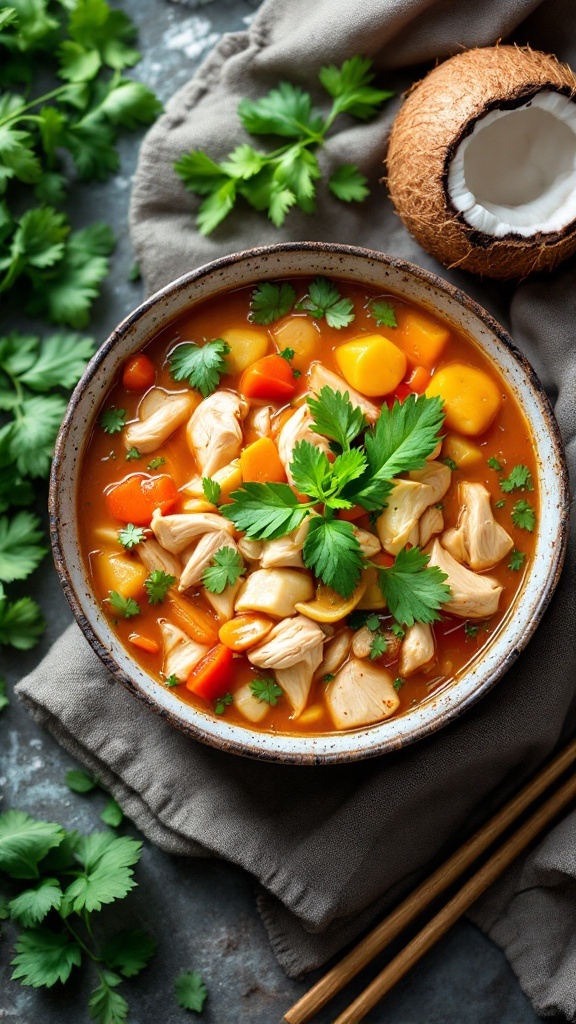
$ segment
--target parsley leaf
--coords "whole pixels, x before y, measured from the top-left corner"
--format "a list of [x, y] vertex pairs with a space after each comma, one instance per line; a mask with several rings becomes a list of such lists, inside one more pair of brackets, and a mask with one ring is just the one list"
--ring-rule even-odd
[[48, 549], [38, 544], [42, 537], [41, 523], [38, 517], [26, 511], [21, 511], [16, 513], [11, 520], [6, 517], [0, 518], [0, 580], [7, 582], [24, 579], [28, 577], [40, 563]]
[[387, 646], [387, 642], [384, 636], [380, 633], [376, 633], [371, 643], [369, 656], [370, 662], [382, 656], [386, 652]]
[[379, 569], [379, 584], [390, 611], [396, 620], [403, 625], [410, 626], [416, 622], [431, 623], [439, 619], [438, 609], [450, 598], [450, 588], [443, 582], [448, 576], [436, 566], [428, 566], [429, 556], [422, 553], [418, 547], [410, 549], [404, 548], [398, 554], [392, 567]]
[[497, 508], [502, 508], [506, 506], [506, 500], [504, 499], [500, 499], [494, 503], [494, 507]]
[[309, 513], [311, 505], [300, 503], [293, 491], [287, 484], [277, 483], [266, 484], [246, 482], [241, 489], [230, 493], [231, 502], [221, 508], [222, 515], [234, 523], [238, 531], [244, 531], [249, 539], [274, 539], [283, 536], [299, 526]]
[[169, 589], [176, 581], [175, 577], [165, 573], [161, 570], [153, 570], [144, 581], [144, 585], [148, 598], [149, 604], [156, 604], [161, 603], [165, 599]]
[[300, 492], [309, 496], [314, 500], [321, 502], [331, 509], [349, 508], [352, 504], [340, 495], [348, 483], [362, 475], [367, 465], [366, 457], [360, 449], [351, 449], [338, 456], [331, 464], [326, 454], [305, 439], [296, 443], [293, 452], [293, 460], [290, 466], [295, 485]]
[[73, 966], [79, 966], [81, 962], [81, 948], [65, 931], [56, 933], [43, 927], [23, 932], [18, 938], [15, 945], [16, 955], [11, 962], [15, 969], [12, 974], [12, 979], [21, 981], [22, 985], [51, 988], [58, 981], [64, 983], [70, 975]]
[[125, 618], [129, 618], [140, 613], [140, 608], [137, 602], [131, 597], [126, 598], [116, 591], [109, 591], [109, 596], [107, 599], [115, 613]]
[[140, 459], [142, 456], [138, 449], [133, 445], [127, 452], [125, 457], [126, 461], [132, 461]]
[[404, 685], [405, 681], [402, 677], [398, 677], [394, 680], [393, 684], [393, 688], [398, 692]]
[[514, 466], [508, 477], [500, 480], [500, 486], [502, 490], [507, 493], [517, 490], [525, 491], [523, 490], [533, 491], [534, 489], [531, 473], [527, 466], [521, 464]]
[[175, 982], [176, 997], [180, 1006], [185, 1009], [201, 1013], [208, 994], [200, 974], [196, 971], [188, 971], [180, 973]]
[[329, 180], [329, 189], [337, 198], [345, 202], [361, 202], [368, 196], [370, 191], [367, 185], [367, 180], [356, 165], [348, 164], [343, 164], [332, 174]]
[[58, 824], [38, 821], [23, 812], [15, 810], [9, 810], [0, 815], [0, 868], [13, 878], [28, 879], [39, 877], [38, 864], [52, 848], [59, 846], [64, 837], [64, 831]]
[[306, 566], [311, 569], [325, 584], [335, 590], [343, 597], [348, 598], [357, 586], [364, 563], [359, 543], [355, 535], [352, 524], [346, 521], [328, 520], [320, 516], [313, 516], [310, 521], [310, 525], [303, 548], [303, 558]]
[[118, 532], [118, 539], [120, 543], [125, 549], [130, 550], [140, 543], [144, 541], [146, 532], [144, 528], [135, 526], [131, 523], [129, 523]]
[[205, 399], [210, 394], [218, 387], [221, 375], [226, 372], [225, 355], [230, 352], [229, 346], [221, 339], [215, 339], [200, 346], [193, 342], [178, 345], [169, 356], [170, 372], [175, 381], [187, 380], [191, 387], [199, 391]]
[[295, 354], [294, 349], [288, 347], [279, 353], [282, 358], [289, 362], [294, 358]]
[[135, 887], [132, 866], [138, 861], [142, 844], [126, 836], [117, 837], [109, 832], [100, 832], [81, 838], [75, 852], [76, 858], [79, 862], [82, 870], [78, 877], [69, 885], [63, 897], [71, 911], [78, 912], [84, 910], [90, 912], [100, 910], [102, 905], [124, 897]]
[[360, 408], [352, 405], [348, 392], [341, 393], [324, 386], [317, 397], [307, 397], [307, 403], [313, 417], [312, 430], [336, 442], [344, 452], [349, 450], [351, 444], [362, 432], [366, 427], [366, 419]]
[[202, 487], [204, 495], [207, 501], [215, 505], [217, 504], [220, 498], [221, 491], [221, 487], [219, 483], [211, 478], [203, 477], [202, 480]]
[[112, 798], [107, 801], [107, 802], [100, 814], [101, 820], [110, 827], [115, 828], [119, 826], [122, 822], [124, 817], [123, 811], [117, 802]]
[[66, 771], [65, 781], [69, 789], [79, 794], [86, 794], [98, 787], [98, 782], [90, 773], [84, 770], [74, 769]]
[[520, 570], [522, 567], [525, 560], [526, 554], [514, 548], [510, 555], [510, 560], [508, 564], [508, 568], [512, 570]]
[[392, 328], [398, 327], [394, 307], [386, 301], [377, 299], [371, 301], [368, 306], [368, 313], [376, 322], [377, 326], [386, 326]]
[[470, 623], [471, 622], [466, 621], [464, 625], [464, 631], [466, 635], [471, 638], [475, 638], [478, 634], [479, 630], [479, 625]]
[[328, 94], [335, 99], [334, 114], [344, 112], [348, 113], [362, 120], [368, 120], [375, 116], [380, 105], [394, 95], [392, 91], [375, 89], [370, 84], [375, 77], [372, 71], [372, 63], [368, 58], [353, 56], [342, 64], [341, 68], [332, 65], [321, 68], [319, 75], [320, 82]]
[[457, 471], [458, 467], [457, 463], [451, 458], [448, 457], [441, 460], [451, 471]]
[[114, 434], [120, 432], [125, 427], [126, 410], [117, 408], [113, 406], [103, 412], [100, 418], [100, 424], [103, 430], [109, 434]]
[[231, 705], [233, 702], [233, 696], [230, 692], [226, 692], [215, 700], [214, 706], [214, 710], [215, 714], [219, 715], [223, 715], [227, 706]]
[[0, 586], [0, 644], [10, 645], [19, 650], [28, 650], [36, 644], [40, 635], [45, 631], [46, 623], [39, 604], [27, 596], [10, 602]]
[[164, 685], [170, 688], [175, 686], [180, 685], [181, 681], [176, 675], [172, 674], [164, 680]]
[[128, 1004], [122, 995], [114, 990], [117, 985], [121, 983], [121, 977], [109, 971], [99, 971], [99, 983], [90, 996], [88, 1003], [88, 1007], [91, 1018], [99, 1024], [125, 1024], [129, 1008]]
[[301, 310], [318, 319], [324, 317], [328, 325], [333, 328], [339, 329], [350, 324], [355, 318], [353, 302], [349, 299], [342, 298], [335, 283], [321, 277], [316, 277], [310, 286], [308, 294], [295, 306], [296, 310]]
[[283, 690], [275, 681], [272, 677], [262, 677], [251, 681], [249, 685], [251, 692], [259, 701], [267, 703], [272, 706], [276, 706], [279, 698], [283, 696]]
[[536, 514], [531, 504], [526, 499], [522, 499], [516, 502], [512, 509], [511, 516], [514, 525], [529, 532], [533, 532], [536, 522]]
[[294, 288], [288, 283], [277, 284], [269, 282], [262, 282], [253, 292], [250, 303], [250, 319], [257, 324], [267, 325], [281, 318], [291, 311], [297, 298]]
[[204, 571], [202, 575], [202, 581], [205, 587], [209, 592], [219, 594], [228, 586], [233, 586], [245, 572], [241, 556], [234, 548], [226, 546], [216, 551], [210, 564]]
[[32, 928], [41, 923], [52, 909], [59, 909], [63, 894], [57, 879], [51, 878], [44, 878], [36, 888], [26, 890], [10, 901], [9, 906], [11, 918], [25, 928]]
[[146, 468], [150, 471], [154, 471], [159, 468], [166, 463], [166, 459], [162, 457], [156, 457], [149, 462]]
[[487, 465], [492, 469], [497, 472], [503, 471], [503, 466], [496, 458], [492, 456], [487, 461]]
[[108, 968], [119, 971], [123, 977], [133, 977], [145, 968], [156, 951], [157, 944], [153, 938], [141, 929], [133, 929], [118, 933], [106, 942], [102, 948], [102, 957]]

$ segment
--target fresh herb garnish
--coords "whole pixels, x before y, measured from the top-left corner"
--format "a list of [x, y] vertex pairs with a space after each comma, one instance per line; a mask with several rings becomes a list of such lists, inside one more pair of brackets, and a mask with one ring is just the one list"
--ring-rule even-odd
[[295, 357], [295, 352], [292, 348], [288, 347], [279, 353], [282, 358], [289, 362]]
[[331, 673], [326, 673], [323, 678], [323, 682], [328, 683], [332, 682], [334, 680], [335, 676], [335, 675]]
[[71, 769], [66, 772], [65, 778], [66, 784], [71, 791], [80, 794], [86, 794], [98, 788], [98, 782], [96, 778], [87, 771], [78, 769]]
[[398, 623], [392, 623], [390, 628], [393, 633], [398, 639], [402, 639], [405, 635], [406, 630]]
[[215, 505], [217, 504], [220, 498], [221, 491], [221, 487], [219, 483], [211, 478], [203, 477], [202, 480], [202, 487], [204, 495], [207, 501]]
[[521, 464], [514, 466], [508, 477], [501, 480], [500, 485], [501, 489], [507, 493], [517, 490], [522, 490], [533, 491], [534, 489], [531, 473], [527, 466]]
[[508, 564], [508, 568], [512, 570], [520, 570], [522, 567], [525, 560], [526, 554], [516, 549], [514, 549], [510, 555], [510, 560]]
[[7, 692], [7, 685], [6, 681], [4, 677], [0, 677], [0, 711], [4, 710], [10, 703]]
[[464, 624], [464, 630], [467, 637], [475, 638], [479, 631], [479, 625], [470, 623], [468, 620]]
[[410, 549], [403, 548], [398, 554], [392, 567], [379, 569], [379, 585], [387, 601], [390, 612], [399, 623], [410, 627], [415, 622], [431, 623], [439, 619], [439, 609], [450, 597], [450, 588], [444, 582], [448, 577], [436, 566], [429, 566], [429, 556], [425, 554], [417, 546]]
[[387, 646], [387, 642], [384, 636], [378, 631], [373, 638], [370, 647], [369, 659], [372, 661], [382, 656], [386, 652]]
[[398, 326], [394, 308], [391, 304], [383, 300], [374, 299], [368, 305], [368, 313], [376, 322], [377, 326], [385, 326], [395, 328]]
[[137, 527], [131, 523], [129, 523], [118, 532], [118, 538], [119, 542], [125, 549], [129, 550], [145, 540], [146, 530], [142, 527]]
[[283, 694], [283, 690], [276, 683], [272, 677], [263, 677], [253, 680], [250, 684], [250, 689], [254, 697], [275, 707], [278, 701]]
[[234, 585], [241, 576], [246, 572], [240, 554], [233, 548], [226, 546], [216, 551], [210, 564], [206, 568], [202, 575], [202, 581], [205, 587], [209, 592], [219, 594], [228, 586]]
[[13, 581], [26, 579], [36, 568], [42, 560], [47, 552], [47, 548], [37, 543], [43, 539], [40, 518], [26, 511], [18, 511], [11, 520], [6, 517], [0, 518], [0, 580], [8, 583]]
[[441, 460], [452, 472], [458, 470], [458, 465], [452, 458], [448, 457]]
[[506, 506], [506, 499], [500, 499], [494, 503], [494, 507], [498, 509], [502, 508]]
[[109, 434], [114, 434], [119, 432], [124, 428], [125, 424], [126, 410], [117, 408], [113, 406], [103, 412], [100, 419], [100, 424], [103, 430]]
[[373, 613], [368, 613], [364, 623], [370, 631], [375, 632], [379, 630], [380, 626], [380, 620], [377, 614]]
[[125, 618], [130, 618], [140, 613], [140, 608], [137, 602], [131, 597], [126, 598], [116, 591], [110, 591], [107, 600], [115, 612], [119, 615]]
[[37, 602], [26, 596], [15, 600], [9, 600], [4, 591], [2, 583], [0, 583], [0, 644], [10, 645], [19, 650], [28, 650], [36, 644], [40, 635], [44, 632], [46, 625], [41, 609]]
[[337, 329], [347, 326], [355, 319], [354, 306], [351, 299], [342, 297], [335, 283], [321, 277], [316, 277], [311, 284], [307, 295], [295, 305], [295, 309], [306, 312], [310, 316], [317, 319], [324, 318], [328, 326]]
[[405, 681], [402, 677], [398, 677], [394, 680], [393, 684], [393, 688], [398, 692], [404, 685]]
[[361, 409], [352, 405], [348, 392], [336, 392], [326, 386], [321, 389], [318, 398], [308, 397], [307, 402], [313, 417], [312, 428], [318, 433], [337, 443], [342, 451], [348, 451], [353, 441], [366, 429], [367, 423]]
[[215, 699], [214, 710], [215, 714], [219, 715], [223, 715], [225, 712], [226, 707], [227, 707], [233, 703], [233, 697], [230, 692], [226, 692], [226, 693]]
[[181, 973], [177, 978], [175, 982], [175, 990], [178, 1003], [184, 1009], [193, 1011], [197, 1013], [201, 1013], [208, 994], [206, 987], [199, 972], [195, 971], [187, 971]]
[[124, 818], [124, 814], [118, 803], [111, 797], [107, 802], [100, 814], [100, 819], [111, 828], [117, 828], [122, 822]]
[[502, 464], [494, 457], [490, 457], [487, 461], [487, 465], [492, 469], [497, 472], [504, 470]]
[[125, 457], [126, 461], [132, 461], [140, 459], [142, 457], [137, 447], [132, 446], [128, 451]]
[[529, 532], [533, 532], [536, 522], [536, 515], [533, 507], [527, 500], [522, 499], [514, 504], [511, 515], [514, 525]]
[[[380, 107], [393, 93], [372, 88], [372, 61], [356, 56], [344, 62], [340, 69], [332, 65], [319, 71], [320, 82], [333, 101], [331, 109], [326, 117], [314, 109], [311, 94], [287, 82], [282, 82], [259, 101], [244, 99], [239, 104], [238, 113], [244, 129], [251, 135], [276, 136], [285, 141], [269, 153], [244, 143], [236, 147], [225, 160], [218, 163], [198, 149], [184, 155], [173, 165], [189, 191], [204, 197], [197, 215], [198, 231], [209, 235], [234, 207], [238, 196], [242, 197], [255, 209], [266, 213], [276, 227], [282, 226], [290, 208], [295, 205], [307, 213], [314, 213], [316, 185], [322, 174], [315, 150], [322, 146], [336, 117], [345, 112], [364, 121], [374, 117]], [[366, 179], [355, 165], [343, 164], [334, 172], [328, 184], [333, 194], [343, 201], [362, 201], [368, 193]]]
[[153, 570], [144, 581], [144, 585], [148, 598], [149, 604], [156, 604], [161, 603], [165, 599], [169, 589], [176, 581], [175, 577], [165, 573], [161, 570]]
[[280, 319], [291, 311], [295, 303], [296, 295], [294, 288], [288, 283], [277, 284], [270, 282], [263, 282], [253, 291], [250, 303], [250, 320], [258, 324], [267, 325]]
[[166, 463], [166, 459], [162, 457], [156, 457], [149, 462], [146, 468], [150, 471], [154, 471], [158, 469]]
[[359, 581], [364, 562], [359, 543], [355, 536], [352, 523], [315, 516], [310, 521], [309, 529], [304, 543], [303, 554], [305, 565], [313, 570], [316, 576], [344, 597], [349, 597], [357, 585]]
[[170, 371], [174, 380], [179, 381], [185, 380], [205, 398], [209, 396], [218, 386], [221, 375], [226, 372], [225, 356], [230, 352], [230, 348], [223, 339], [215, 339], [200, 346], [193, 342], [178, 345], [169, 356]]
[[175, 674], [171, 674], [171, 675], [167, 677], [164, 681], [164, 685], [170, 688], [180, 685], [181, 681]]

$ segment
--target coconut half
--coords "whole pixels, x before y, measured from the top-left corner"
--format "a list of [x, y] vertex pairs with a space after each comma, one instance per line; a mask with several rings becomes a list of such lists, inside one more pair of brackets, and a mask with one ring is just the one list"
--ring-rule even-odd
[[456, 266], [495, 278], [523, 277], [532, 272], [551, 269], [576, 250], [576, 75], [554, 57], [526, 48], [501, 46], [473, 49], [443, 62], [412, 89], [392, 126], [387, 157], [388, 188], [397, 211], [418, 242], [447, 267]]

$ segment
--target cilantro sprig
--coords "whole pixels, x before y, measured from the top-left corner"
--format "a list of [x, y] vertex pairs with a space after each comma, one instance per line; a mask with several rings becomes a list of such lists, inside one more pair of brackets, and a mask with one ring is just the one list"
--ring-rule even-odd
[[385, 300], [375, 299], [368, 303], [368, 313], [376, 322], [376, 326], [385, 326], [393, 328], [398, 327], [394, 306]]
[[211, 562], [202, 573], [202, 581], [206, 589], [211, 593], [220, 594], [227, 587], [235, 584], [245, 571], [241, 556], [233, 547], [223, 547], [216, 552]]
[[[188, 190], [204, 198], [199, 207], [196, 220], [198, 230], [205, 235], [210, 234], [234, 208], [238, 197], [242, 198], [257, 211], [265, 212], [277, 228], [283, 224], [289, 210], [296, 205], [307, 214], [314, 213], [317, 183], [323, 174], [315, 151], [323, 146], [335, 119], [344, 113], [364, 121], [375, 117], [383, 103], [393, 95], [390, 91], [375, 89], [371, 84], [374, 78], [371, 60], [356, 55], [339, 67], [322, 67], [319, 73], [320, 83], [332, 101], [332, 107], [325, 116], [314, 108], [311, 94], [288, 82], [282, 82], [259, 101], [242, 99], [237, 110], [243, 127], [250, 135], [276, 137], [281, 144], [266, 152], [245, 143], [240, 144], [219, 164], [199, 149], [183, 154], [173, 167]], [[343, 164], [334, 171], [328, 182], [328, 188], [336, 198], [346, 202], [360, 202], [368, 195], [367, 180], [355, 164]]]
[[259, 701], [267, 703], [271, 706], [276, 706], [279, 700], [283, 695], [283, 690], [275, 681], [273, 677], [262, 677], [251, 681], [249, 685], [251, 692]]
[[417, 546], [410, 549], [404, 548], [398, 554], [393, 565], [388, 568], [379, 568], [379, 584], [390, 611], [398, 623], [407, 626], [413, 625], [416, 621], [424, 623], [432, 623], [440, 618], [439, 609], [450, 597], [450, 589], [445, 582], [447, 575], [437, 566], [429, 566], [429, 555], [424, 554]]
[[193, 342], [178, 345], [169, 356], [170, 372], [175, 381], [185, 380], [205, 398], [209, 396], [218, 386], [222, 374], [226, 372], [225, 356], [230, 352], [230, 348], [223, 339], [215, 339], [200, 346]]
[[144, 581], [144, 585], [148, 598], [149, 604], [158, 604], [164, 601], [169, 589], [176, 581], [175, 577], [165, 573], [161, 570], [153, 570]]
[[519, 464], [514, 466], [508, 477], [500, 480], [500, 486], [502, 491], [509, 494], [515, 490], [526, 491], [533, 491], [534, 487], [530, 470], [526, 465]]
[[341, 296], [337, 287], [333, 282], [321, 277], [316, 277], [310, 285], [308, 293], [301, 301], [296, 304], [295, 308], [317, 319], [324, 318], [328, 326], [337, 329], [347, 326], [355, 319], [353, 300]]

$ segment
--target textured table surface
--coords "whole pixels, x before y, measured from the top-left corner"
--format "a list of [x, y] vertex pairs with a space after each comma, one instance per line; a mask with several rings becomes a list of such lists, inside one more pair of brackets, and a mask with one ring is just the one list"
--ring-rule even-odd
[[[201, 1018], [208, 1024], [275, 1024], [314, 978], [299, 983], [286, 978], [274, 959], [256, 909], [252, 880], [235, 868], [219, 861], [171, 858], [146, 843], [136, 876], [140, 886], [121, 904], [119, 927], [141, 926], [154, 934], [160, 947], [148, 971], [122, 987], [130, 1006], [131, 1024], [183, 1024], [198, 1017], [179, 1008], [173, 993], [174, 979], [181, 970], [200, 970], [210, 993]], [[447, 1021], [462, 1024], [537, 1024], [537, 1019], [501, 952], [470, 924], [460, 923], [403, 981], [382, 1005], [366, 1018], [367, 1024], [442, 1024]], [[165, 100], [186, 81], [223, 32], [244, 30], [259, 0], [191, 0], [177, 4], [161, 0], [124, 0], [117, 2], [137, 23], [143, 60], [134, 72]], [[67, 789], [63, 778], [73, 762], [14, 699], [0, 718], [0, 788], [3, 810], [10, 806], [84, 832], [103, 828], [99, 815], [107, 798], [102, 794], [79, 797]], [[114, 225], [119, 238], [110, 276], [97, 305], [90, 332], [100, 340], [141, 300], [141, 286], [127, 281], [133, 258], [127, 228], [128, 200], [140, 137], [132, 136], [122, 141], [122, 171], [105, 184], [75, 187], [71, 211], [79, 226], [101, 216]], [[34, 990], [10, 981], [13, 933], [5, 926], [0, 937], [0, 1020], [22, 1024], [81, 1024], [89, 1020], [86, 1005], [93, 979], [86, 973], [48, 992]], [[48, 557], [32, 579], [32, 591], [44, 608], [49, 624], [42, 643], [26, 654], [0, 652], [2, 670], [11, 685], [35, 666], [72, 618]], [[347, 998], [340, 998], [315, 1020], [328, 1024], [360, 988], [357, 984]], [[115, 908], [110, 908], [106, 919], [112, 931]]]

